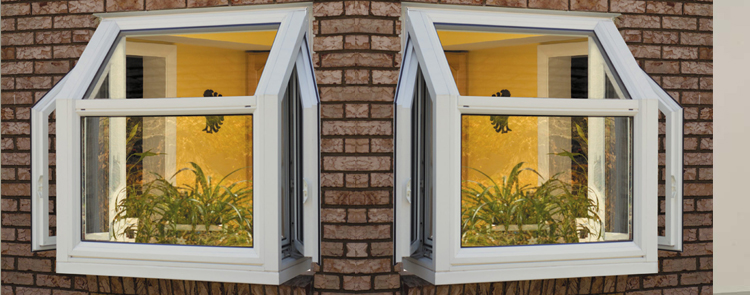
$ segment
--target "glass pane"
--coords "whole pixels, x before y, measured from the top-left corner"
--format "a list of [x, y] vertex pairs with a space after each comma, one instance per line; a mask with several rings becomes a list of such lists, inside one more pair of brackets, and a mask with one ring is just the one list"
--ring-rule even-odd
[[592, 35], [560, 33], [553, 34], [534, 32], [521, 32], [503, 28], [483, 31], [463, 30], [454, 26], [450, 27], [438, 26], [438, 34], [447, 58], [448, 63], [461, 95], [560, 98], [626, 98], [613, 76], [613, 72]]
[[82, 143], [84, 147], [83, 162], [83, 240], [140, 243], [252, 247], [253, 241], [252, 114], [224, 116], [133, 117], [84, 117]]
[[462, 247], [573, 243], [632, 240], [632, 117], [543, 117], [487, 115], [462, 115]]
[[99, 78], [92, 84], [87, 98], [162, 98], [220, 96], [246, 96], [254, 94], [276, 34], [276, 27], [251, 31], [182, 33], [151, 35], [128, 35], [121, 38], [110, 54], [109, 60], [100, 71]]

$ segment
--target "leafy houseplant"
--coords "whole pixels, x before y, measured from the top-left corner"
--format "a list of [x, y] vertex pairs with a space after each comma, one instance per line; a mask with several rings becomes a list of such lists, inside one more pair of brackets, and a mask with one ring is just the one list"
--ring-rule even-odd
[[[191, 162], [191, 167], [181, 169], [169, 178], [156, 174], [152, 181], [138, 181], [131, 176], [139, 174], [139, 165], [130, 165], [127, 172], [128, 181], [122, 198], [118, 198], [116, 212], [112, 222], [111, 233], [118, 240], [133, 239], [137, 243], [176, 244], [222, 246], [239, 246], [248, 247], [253, 245], [252, 184], [246, 180], [227, 183], [227, 179], [233, 174], [246, 168], [241, 168], [233, 171], [217, 181], [206, 174], [198, 164]], [[173, 183], [179, 173], [190, 173], [195, 177], [192, 184], [177, 185]], [[141, 153], [132, 153], [129, 157], [134, 157], [131, 163], [141, 163], [145, 157], [158, 155], [149, 151]], [[135, 133], [131, 133], [127, 141], [130, 142]]]
[[576, 189], [570, 184], [559, 180], [559, 175], [552, 176], [537, 186], [519, 184], [519, 176], [522, 172], [540, 174], [531, 168], [521, 168], [525, 164], [521, 162], [514, 166], [509, 175], [498, 182], [479, 170], [473, 169], [488, 179], [485, 184], [479, 181], [465, 180], [462, 185], [462, 245], [467, 246], [495, 246], [537, 244], [578, 243], [581, 236], [592, 234], [603, 235], [601, 231], [597, 232], [585, 225], [581, 226], [579, 221], [583, 218], [597, 223], [601, 220], [597, 213], [599, 204], [588, 197], [588, 187]]

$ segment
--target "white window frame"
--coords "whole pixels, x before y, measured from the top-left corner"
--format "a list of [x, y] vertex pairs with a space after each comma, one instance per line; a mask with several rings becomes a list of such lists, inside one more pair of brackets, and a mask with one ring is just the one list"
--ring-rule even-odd
[[[434, 244], [431, 257], [412, 257], [411, 225], [402, 221], [396, 228], [396, 261], [401, 261], [406, 271], [411, 272], [434, 284], [450, 284], [650, 273], [658, 272], [657, 238], [658, 190], [658, 109], [665, 98], [650, 87], [652, 82], [639, 67], [611, 19], [612, 14], [576, 13], [571, 15], [535, 10], [476, 8], [459, 9], [423, 4], [411, 4], [404, 7], [404, 56], [396, 99], [396, 151], [395, 202], [397, 219], [411, 221], [411, 205], [415, 196], [411, 176], [411, 108], [419, 67], [427, 84], [426, 94], [434, 106], [433, 130], [443, 130], [434, 134], [433, 148], [435, 205], [432, 217], [440, 213], [441, 218], [433, 218], [435, 223]], [[469, 248], [461, 248], [460, 151], [461, 114], [490, 114], [556, 116], [629, 116], [633, 118], [633, 159], [634, 163], [633, 240], [620, 242]], [[560, 29], [593, 33], [631, 99], [609, 100], [584, 99], [511, 98], [460, 96], [435, 28], [435, 23], [450, 26], [471, 25], [539, 29]], [[672, 135], [671, 155], [677, 157], [682, 154]], [[673, 205], [669, 216], [676, 217], [682, 214]], [[680, 226], [670, 226], [667, 231], [671, 235]], [[672, 109], [679, 110], [680, 106], [670, 99]], [[677, 170], [673, 159], [670, 174]]]
[[[207, 9], [167, 11], [158, 15], [140, 13], [101, 15], [102, 21], [74, 69], [33, 108], [32, 174], [34, 179], [34, 194], [40, 196], [33, 209], [34, 250], [57, 249], [57, 273], [63, 273], [264, 284], [280, 284], [310, 269], [312, 261], [318, 261], [319, 172], [319, 99], [311, 60], [309, 4], [246, 7], [231, 9]], [[146, 116], [213, 115], [253, 115], [253, 170], [261, 173], [254, 173], [254, 225], [253, 229], [254, 245], [249, 248], [116, 243], [81, 241], [81, 121], [85, 116]], [[138, 100], [118, 99], [82, 99], [122, 32], [152, 29], [163, 30], [214, 26], [218, 32], [225, 26], [246, 26], [278, 24], [278, 31], [254, 96], [211, 98], [159, 98]], [[297, 244], [300, 254], [284, 258], [281, 249], [281, 184], [280, 151], [281, 103], [295, 68], [297, 73], [298, 91], [302, 106], [303, 167], [302, 172], [303, 184], [301, 204], [304, 214], [303, 229], [304, 245]], [[42, 222], [48, 218], [47, 156], [47, 123], [49, 114], [56, 109], [57, 113], [57, 237], [47, 237], [49, 225]]]

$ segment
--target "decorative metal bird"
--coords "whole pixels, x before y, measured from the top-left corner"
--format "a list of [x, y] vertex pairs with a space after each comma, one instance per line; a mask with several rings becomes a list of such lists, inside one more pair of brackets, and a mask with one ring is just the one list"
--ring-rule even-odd
[[[492, 123], [493, 127], [497, 133], [506, 133], [513, 130], [509, 128], [509, 116], [489, 116]], [[510, 97], [511, 95], [508, 89], [504, 89], [491, 96], [493, 97]]]
[[[205, 116], [206, 120], [206, 127], [202, 130], [210, 134], [218, 132], [222, 125], [224, 120], [224, 116]], [[210, 89], [204, 90], [204, 97], [222, 97], [222, 95]]]

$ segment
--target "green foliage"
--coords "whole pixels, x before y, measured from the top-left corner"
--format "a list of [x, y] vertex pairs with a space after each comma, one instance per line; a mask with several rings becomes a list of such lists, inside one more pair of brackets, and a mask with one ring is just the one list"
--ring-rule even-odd
[[[206, 175], [198, 164], [190, 162], [191, 168], [183, 168], [167, 179], [160, 175], [154, 174], [155, 179], [147, 182], [139, 181], [132, 176], [137, 174], [139, 165], [130, 165], [127, 172], [128, 179], [123, 196], [117, 200], [117, 209], [110, 229], [117, 240], [133, 239], [138, 243], [177, 244], [223, 246], [252, 246], [253, 242], [252, 234], [253, 224], [252, 199], [253, 195], [252, 185], [248, 180], [227, 183], [227, 179], [233, 174], [247, 168], [241, 168], [233, 171], [217, 181]], [[141, 153], [131, 153], [127, 162], [139, 164], [145, 158], [158, 155], [148, 151]], [[191, 173], [194, 177], [193, 184], [177, 185], [173, 184], [179, 173]], [[130, 143], [135, 135], [133, 130], [126, 141]]]
[[[519, 176], [523, 173], [533, 173], [541, 177], [538, 172], [530, 168], [523, 168], [524, 162], [517, 164], [500, 183], [481, 171], [471, 168], [485, 177], [485, 181], [464, 180], [462, 184], [462, 246], [495, 246], [537, 244], [578, 243], [581, 237], [593, 234], [601, 237], [603, 231], [595, 232], [589, 224], [600, 224], [601, 219], [598, 215], [599, 204], [588, 197], [590, 191], [587, 186], [574, 186], [559, 179], [560, 175], [554, 175], [537, 186], [519, 184]], [[566, 152], [557, 155], [573, 158], [576, 154]], [[577, 220], [585, 220], [590, 222], [577, 225]]]

